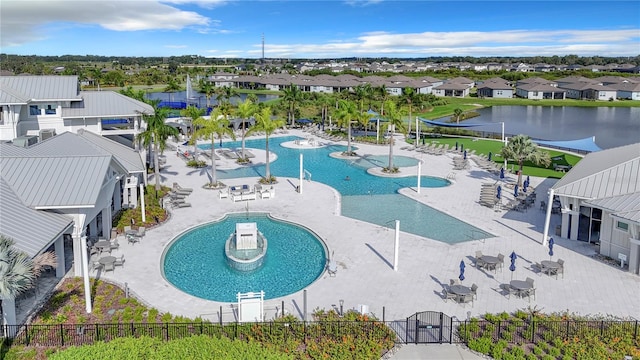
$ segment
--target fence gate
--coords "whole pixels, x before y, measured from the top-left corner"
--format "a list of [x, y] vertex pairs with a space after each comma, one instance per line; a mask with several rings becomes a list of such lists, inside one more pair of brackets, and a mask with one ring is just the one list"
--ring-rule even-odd
[[406, 323], [406, 343], [451, 343], [452, 337], [452, 322], [451, 317], [441, 312], [427, 311], [423, 312], [419, 312], [407, 318]]

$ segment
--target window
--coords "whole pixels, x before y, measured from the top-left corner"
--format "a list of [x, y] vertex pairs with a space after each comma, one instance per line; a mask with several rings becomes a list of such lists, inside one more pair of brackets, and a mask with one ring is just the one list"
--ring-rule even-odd
[[40, 110], [37, 105], [30, 105], [29, 108], [29, 114], [33, 116], [40, 115]]
[[616, 228], [619, 230], [626, 231], [624, 232], [628, 231], [628, 224], [620, 221], [617, 221], [616, 224]]
[[47, 105], [47, 108], [45, 110], [45, 114], [48, 115], [55, 115], [56, 113], [56, 108], [52, 107], [52, 105]]

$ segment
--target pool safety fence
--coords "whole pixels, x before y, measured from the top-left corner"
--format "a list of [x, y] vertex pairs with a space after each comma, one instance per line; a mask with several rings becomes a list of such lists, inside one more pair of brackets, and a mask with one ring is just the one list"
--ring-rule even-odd
[[287, 322], [282, 320], [256, 323], [215, 323], [205, 322], [183, 323], [127, 323], [105, 324], [52, 324], [6, 325], [0, 326], [0, 342], [15, 346], [57, 347], [90, 345], [100, 341], [107, 341], [125, 337], [153, 337], [168, 341], [195, 335], [205, 335], [213, 337], [246, 340], [262, 336], [266, 339], [280, 338], [305, 342], [325, 337], [340, 339], [345, 336], [366, 334], [372, 341], [393, 341], [397, 344], [422, 343], [466, 343], [480, 337], [489, 337], [494, 342], [504, 340], [511, 344], [535, 344], [546, 339], [581, 340], [599, 339], [605, 341], [617, 338], [631, 338], [638, 342], [640, 335], [640, 325], [637, 320], [625, 321], [601, 320], [586, 321], [574, 320], [556, 321], [543, 319], [535, 320], [510, 319], [506, 320], [482, 320], [474, 319], [461, 321], [438, 312], [425, 312], [412, 315], [406, 319], [393, 321], [372, 321], [321, 320], [304, 322], [299, 320]]

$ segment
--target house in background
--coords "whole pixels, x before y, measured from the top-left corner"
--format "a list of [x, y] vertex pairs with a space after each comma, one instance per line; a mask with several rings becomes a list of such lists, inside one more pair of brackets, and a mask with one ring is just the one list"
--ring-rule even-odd
[[[640, 143], [589, 153], [561, 179], [551, 187], [550, 196], [558, 195], [561, 204], [562, 218], [560, 237], [592, 243], [599, 245], [599, 253], [617, 260], [623, 258], [629, 266], [629, 272], [640, 274]], [[545, 227], [548, 231], [549, 210]]]
[[514, 91], [511, 85], [505, 80], [501, 78], [491, 78], [477, 85], [477, 93], [478, 97], [505, 98], [513, 98], [514, 94]]
[[153, 114], [153, 107], [147, 104], [113, 91], [80, 91], [78, 76], [1, 76], [0, 81], [0, 141], [19, 139], [16, 143], [29, 145], [67, 131], [75, 133], [82, 129], [107, 137], [131, 147], [135, 146], [133, 139], [143, 126], [142, 121], [143, 114]]

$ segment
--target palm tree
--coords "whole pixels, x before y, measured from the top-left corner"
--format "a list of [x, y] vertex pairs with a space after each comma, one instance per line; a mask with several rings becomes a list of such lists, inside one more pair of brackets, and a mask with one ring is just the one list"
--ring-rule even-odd
[[173, 93], [181, 90], [181, 88], [176, 79], [175, 78], [171, 78], [168, 83], [164, 90], [164, 92], [168, 92], [171, 94], [170, 97], [171, 101], [173, 101]]
[[224, 116], [219, 108], [215, 108], [212, 112], [209, 119], [202, 117], [197, 118], [193, 123], [196, 128], [194, 136], [198, 138], [200, 137], [210, 139], [211, 143], [210, 156], [211, 159], [212, 175], [210, 186], [212, 188], [216, 188], [220, 185], [217, 180], [216, 162], [215, 155], [215, 140], [217, 135], [221, 142], [221, 140], [224, 135], [228, 135], [235, 141], [235, 136], [232, 129], [230, 128], [228, 119]]
[[190, 129], [191, 127], [191, 133], [190, 144], [194, 145], [194, 154], [197, 154], [197, 138], [193, 132], [194, 126], [194, 122], [205, 114], [205, 109], [200, 109], [194, 106], [189, 106], [180, 112], [182, 116], [190, 118], [191, 124]]
[[338, 122], [341, 127], [346, 126], [347, 130], [348, 143], [347, 150], [343, 155], [350, 156], [356, 156], [355, 152], [352, 151], [351, 146], [351, 124], [358, 116], [358, 111], [355, 104], [351, 101], [345, 100], [340, 100], [339, 103], [338, 109], [335, 114]]
[[370, 124], [370, 121], [373, 116], [374, 115], [368, 112], [361, 112], [357, 114], [356, 119], [359, 125], [360, 125], [364, 128], [365, 132], [365, 137], [368, 137], [368, 128]]
[[333, 95], [329, 94], [321, 94], [317, 100], [317, 104], [321, 107], [322, 131], [324, 128], [325, 124], [328, 119], [329, 109], [331, 107], [335, 104], [335, 98]]
[[[33, 287], [44, 266], [50, 266], [54, 267], [58, 264], [54, 253], [50, 252], [41, 253], [32, 259], [25, 253], [15, 248], [15, 242], [10, 238], [0, 235], [0, 299], [13, 300], [21, 294]], [[5, 319], [1, 323], [12, 322], [8, 324], [12, 326], [15, 319]], [[1, 313], [9, 313], [4, 311]]]
[[503, 158], [513, 160], [518, 162], [519, 168], [517, 185], [522, 186], [522, 172], [525, 160], [540, 166], [547, 166], [550, 164], [551, 160], [548, 152], [542, 150], [533, 142], [529, 136], [521, 134], [510, 138], [506, 146], [503, 147], [500, 153]]
[[368, 84], [363, 84], [359, 85], [354, 88], [354, 95], [355, 99], [359, 102], [359, 111], [363, 113], [364, 107], [364, 100], [370, 98], [372, 94], [372, 89], [371, 85], [367, 83]]
[[146, 129], [138, 134], [136, 138], [142, 141], [145, 147], [149, 147], [153, 143], [154, 163], [154, 168], [155, 186], [156, 192], [160, 190], [160, 180], [158, 155], [165, 150], [167, 140], [172, 136], [178, 136], [179, 133], [177, 129], [165, 123], [165, 120], [168, 114], [168, 109], [163, 107], [158, 107], [159, 101], [156, 100], [151, 103], [154, 109], [154, 114], [143, 114], [143, 117], [146, 123]]
[[464, 112], [461, 108], [455, 108], [453, 113], [453, 117], [456, 119], [456, 123], [459, 124], [459, 121], [462, 116]]
[[391, 172], [395, 172], [393, 164], [393, 157], [394, 135], [396, 131], [404, 131], [404, 124], [402, 120], [402, 112], [393, 101], [387, 101], [385, 107], [387, 110], [386, 117], [388, 121], [385, 125], [385, 128], [390, 131], [389, 146], [389, 153], [388, 166], [385, 171]]
[[205, 78], [201, 78], [199, 84], [199, 90], [200, 92], [205, 94], [206, 100], [206, 105], [208, 109], [210, 106], [210, 101], [211, 97], [215, 94], [215, 88], [213, 84]]
[[281, 119], [271, 119], [272, 111], [270, 107], [264, 107], [260, 112], [256, 113], [256, 125], [249, 130], [249, 132], [257, 131], [261, 131], [265, 133], [266, 141], [265, 145], [266, 151], [266, 160], [265, 177], [261, 180], [265, 183], [270, 184], [275, 181], [275, 178], [271, 176], [270, 169], [269, 136], [277, 129], [285, 125], [285, 121]]
[[281, 100], [288, 103], [287, 121], [288, 121], [290, 126], [294, 124], [295, 118], [295, 112], [297, 104], [303, 101], [303, 94], [299, 87], [291, 83], [290, 86], [283, 89], [284, 95]]
[[375, 88], [377, 93], [377, 97], [381, 100], [381, 106], [380, 115], [384, 117], [384, 104], [386, 101], [389, 95], [387, 88], [384, 84], [381, 85]]
[[222, 86], [224, 87], [219, 87], [214, 90], [215, 94], [217, 95], [218, 103], [220, 106], [224, 104], [226, 104], [230, 105], [230, 100], [231, 98], [239, 95], [238, 91], [236, 88], [227, 86]]
[[239, 104], [236, 113], [242, 120], [242, 130], [241, 155], [242, 161], [247, 161], [245, 154], [246, 125], [248, 120], [257, 112], [257, 108], [253, 102], [247, 98], [245, 101]]
[[[414, 89], [409, 87], [405, 87], [402, 91], [402, 96], [401, 94], [400, 100], [407, 103], [408, 107], [408, 112], [409, 118], [407, 130], [407, 134], [408, 136], [411, 131], [412, 115], [412, 106], [417, 100], [417, 94]], [[417, 143], [417, 138], [416, 141]]]

